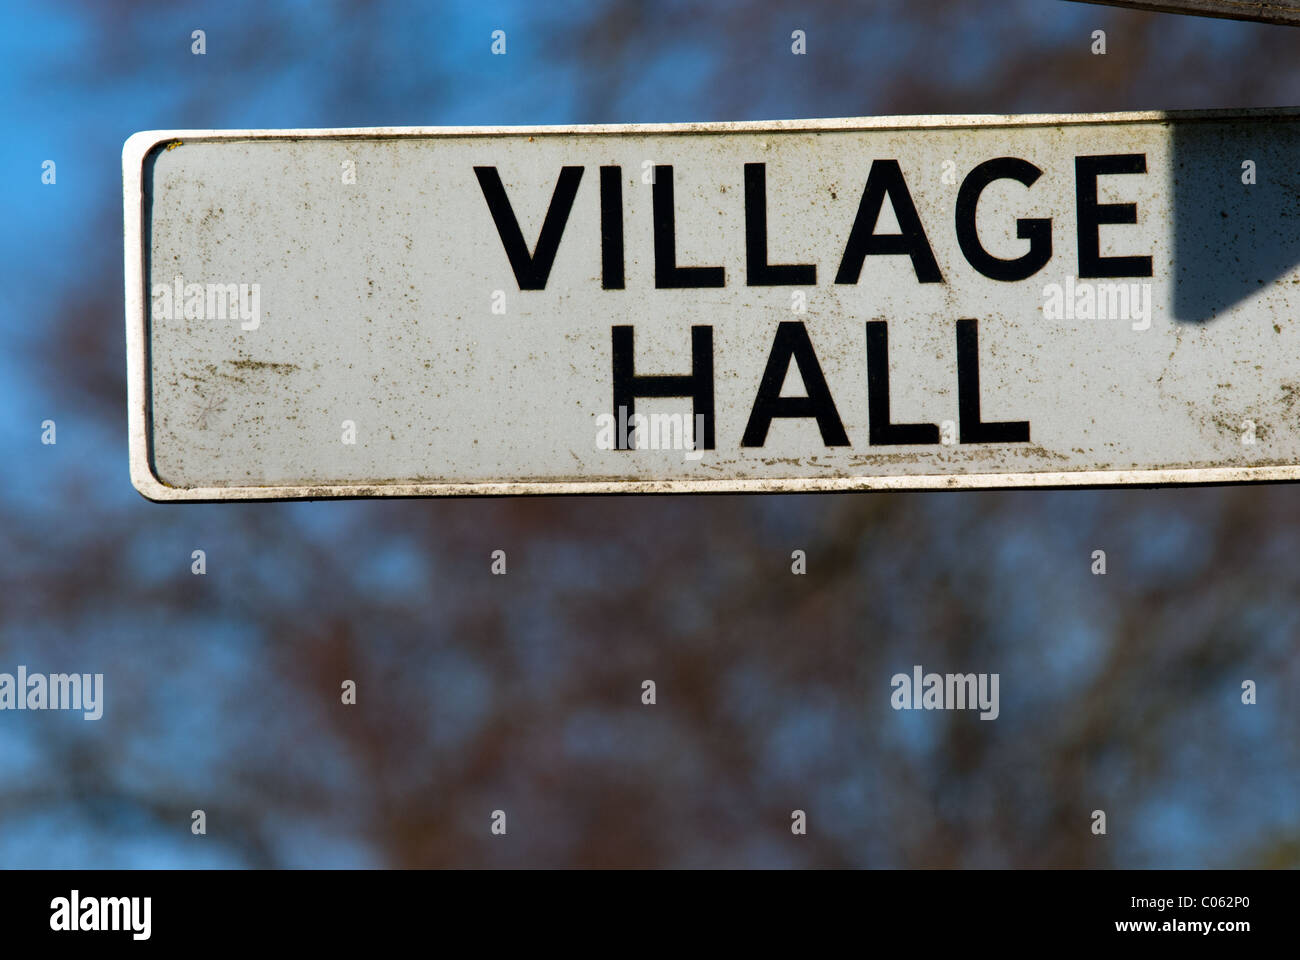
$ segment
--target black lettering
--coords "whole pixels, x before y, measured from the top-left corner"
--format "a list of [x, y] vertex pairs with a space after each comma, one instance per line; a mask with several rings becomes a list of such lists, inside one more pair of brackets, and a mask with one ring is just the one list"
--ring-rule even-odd
[[[800, 322], [786, 321], [779, 324], [748, 422], [741, 443], [741, 447], [763, 447], [773, 418], [815, 418], [824, 444], [828, 446], [848, 446], [849, 442], [836, 409], [804, 324]], [[783, 397], [779, 394], [793, 357], [809, 396], [803, 397]]]
[[940, 440], [939, 426], [932, 423], [917, 423], [895, 424], [891, 422], [887, 327], [887, 321], [868, 321], [866, 325], [869, 415], [869, 445], [939, 444]]
[[996, 443], [1027, 442], [1030, 438], [1030, 425], [1028, 421], [982, 422], [981, 414], [977, 320], [968, 318], [957, 320], [957, 362], [959, 405], [959, 438], [961, 443]]
[[989, 254], [979, 240], [976, 224], [976, 211], [981, 194], [990, 183], [1002, 179], [1015, 180], [1027, 187], [1032, 186], [1041, 175], [1041, 170], [1028, 161], [1014, 157], [1001, 157], [983, 162], [974, 168], [963, 181], [956, 201], [956, 235], [963, 254], [972, 267], [985, 276], [998, 281], [1020, 281], [1033, 275], [1047, 263], [1052, 254], [1051, 219], [1017, 219], [1017, 237], [1031, 241], [1029, 251], [1019, 258], [1003, 259]]
[[725, 281], [724, 267], [718, 266], [677, 267], [676, 260], [673, 166], [669, 165], [656, 165], [652, 195], [655, 265], [655, 287], [661, 289], [707, 288], [722, 288]]
[[624, 239], [623, 222], [621, 166], [600, 166], [601, 245], [602, 257], [602, 289], [624, 289], [625, 281]]
[[[942, 282], [942, 277], [897, 160], [873, 160], [850, 235], [835, 280], [836, 284], [853, 284], [858, 283], [865, 255], [910, 255], [919, 282], [926, 283]], [[888, 197], [901, 230], [900, 234], [876, 235], [874, 231], [885, 197]]]
[[768, 263], [765, 163], [746, 163], [744, 167], [746, 254], [746, 281], [749, 286], [811, 285], [816, 284], [816, 265], [774, 265]]
[[574, 201], [583, 170], [582, 166], [566, 166], [562, 168], [545, 217], [534, 252], [530, 254], [496, 167], [477, 165], [474, 169], [521, 291], [544, 289], [557, 252], [559, 243]]
[[1098, 204], [1097, 176], [1112, 174], [1145, 174], [1147, 168], [1145, 154], [1076, 156], [1076, 197], [1078, 244], [1078, 274], [1079, 278], [1152, 277], [1152, 258], [1148, 256], [1126, 256], [1100, 257], [1099, 226], [1103, 224], [1137, 224], [1137, 203]]
[[[613, 415], [620, 424], [630, 422], [635, 413], [635, 398], [691, 397], [693, 422], [699, 422], [694, 418], [703, 417], [702, 437], [695, 437], [696, 449], [715, 449], [712, 326], [696, 325], [691, 326], [692, 372], [688, 375], [636, 375], [634, 367], [634, 331], [632, 325], [616, 325], [611, 328], [612, 338]], [[619, 435], [617, 442], [618, 449], [626, 449], [627, 437]]]

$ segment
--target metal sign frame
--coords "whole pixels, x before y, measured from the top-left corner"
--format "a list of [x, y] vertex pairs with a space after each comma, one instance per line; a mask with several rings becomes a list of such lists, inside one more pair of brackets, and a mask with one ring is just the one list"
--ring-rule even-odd
[[1040, 488], [1221, 484], [1300, 480], [1300, 463], [1230, 467], [890, 476], [697, 479], [398, 483], [317, 485], [174, 487], [161, 482], [151, 465], [150, 321], [147, 290], [148, 238], [145, 203], [145, 167], [151, 152], [178, 141], [431, 138], [499, 135], [549, 137], [576, 135], [663, 134], [903, 130], [963, 127], [1017, 127], [1210, 121], [1300, 118], [1300, 108], [1076, 114], [912, 116], [779, 121], [496, 127], [392, 127], [254, 130], [159, 130], [138, 132], [127, 139], [123, 148], [125, 301], [130, 479], [138, 492], [154, 502], [207, 502], [341, 498], [646, 493], [650, 494]]
[[1261, 22], [1280, 25], [1300, 26], [1300, 0], [1074, 0], [1082, 2], [1119, 7], [1145, 12], [1153, 12]]

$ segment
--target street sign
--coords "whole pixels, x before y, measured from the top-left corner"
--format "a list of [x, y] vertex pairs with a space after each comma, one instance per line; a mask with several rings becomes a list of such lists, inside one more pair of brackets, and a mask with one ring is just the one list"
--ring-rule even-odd
[[955, 117], [582, 127], [143, 132], [124, 145], [126, 295], [131, 471], [136, 489], [155, 501], [533, 493], [781, 491], [1143, 484], [1294, 480], [1300, 471], [1300, 110], [1227, 113]]
[[1088, 2], [1155, 12], [1173, 13], [1258, 21], [1277, 24], [1300, 25], [1300, 0], [1082, 0]]

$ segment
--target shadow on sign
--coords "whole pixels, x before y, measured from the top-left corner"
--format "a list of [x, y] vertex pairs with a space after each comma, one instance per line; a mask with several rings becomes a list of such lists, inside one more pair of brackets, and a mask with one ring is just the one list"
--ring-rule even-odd
[[1173, 126], [1175, 319], [1200, 324], [1289, 275], [1300, 262], [1300, 155], [1300, 120], [1266, 120], [1250, 125], [1209, 122], [1180, 123]]

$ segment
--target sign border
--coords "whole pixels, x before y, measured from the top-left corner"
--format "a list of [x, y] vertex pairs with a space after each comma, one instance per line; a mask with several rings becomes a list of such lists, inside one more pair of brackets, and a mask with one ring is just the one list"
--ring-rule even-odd
[[1300, 6], [1284, 2], [1280, 3], [1267, 0], [1075, 0], [1081, 2], [1116, 7], [1132, 11], [1168, 14], [1180, 16], [1194, 16], [1289, 26], [1300, 26]]
[[886, 476], [641, 480], [602, 479], [554, 481], [339, 484], [252, 486], [177, 487], [162, 483], [152, 468], [148, 297], [146, 293], [145, 164], [155, 150], [175, 142], [269, 140], [422, 138], [506, 135], [551, 136], [641, 134], [719, 134], [737, 132], [796, 132], [1011, 127], [1284, 119], [1300, 118], [1300, 107], [1064, 114], [899, 116], [771, 121], [492, 126], [378, 127], [304, 129], [146, 130], [130, 135], [123, 147], [124, 266], [130, 480], [137, 491], [153, 502], [201, 502], [518, 495], [824, 492], [828, 491], [996, 489], [1188, 485], [1300, 481], [1300, 463], [1268, 466]]

